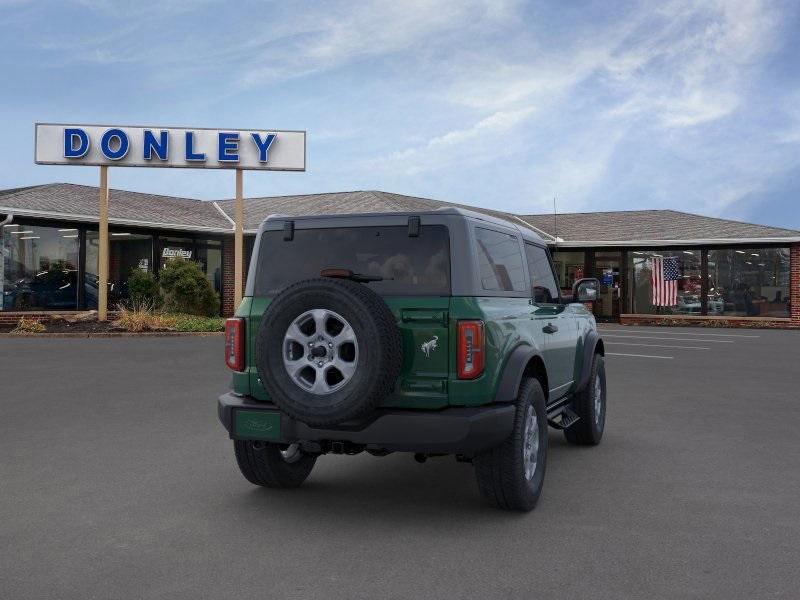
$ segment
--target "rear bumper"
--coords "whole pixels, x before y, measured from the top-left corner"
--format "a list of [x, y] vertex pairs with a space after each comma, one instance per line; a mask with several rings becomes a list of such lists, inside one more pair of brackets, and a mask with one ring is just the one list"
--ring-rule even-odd
[[[379, 409], [368, 419], [351, 423], [344, 423], [331, 428], [314, 428], [281, 413], [279, 437], [270, 441], [282, 443], [307, 442], [346, 442], [363, 446], [367, 449], [427, 453], [461, 454], [471, 456], [499, 445], [511, 434], [514, 420], [515, 406], [510, 404], [494, 404], [480, 407], [453, 407], [435, 411], [388, 409]], [[237, 439], [233, 428], [235, 410], [280, 412], [274, 404], [254, 400], [248, 397], [229, 393], [220, 397], [218, 403], [218, 416], [232, 439]]]

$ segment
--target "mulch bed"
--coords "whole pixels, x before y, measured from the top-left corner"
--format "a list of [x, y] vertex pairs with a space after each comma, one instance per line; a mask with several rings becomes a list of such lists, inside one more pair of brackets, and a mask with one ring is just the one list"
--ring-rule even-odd
[[45, 327], [45, 332], [10, 333], [17, 326], [13, 324], [0, 324], [0, 337], [90, 337], [128, 337], [169, 336], [196, 336], [203, 337], [224, 335], [219, 331], [197, 331], [181, 332], [168, 329], [156, 329], [139, 332], [131, 332], [114, 324], [114, 317], [104, 322], [96, 321], [96, 314], [87, 314], [74, 318], [56, 316], [42, 321]]
[[[123, 329], [113, 326], [111, 321], [100, 322], [98, 321], [87, 321], [69, 322], [61, 319], [44, 322], [47, 331], [43, 334], [52, 333], [107, 333], [124, 331]], [[0, 333], [10, 333], [15, 327], [15, 325], [0, 325]]]

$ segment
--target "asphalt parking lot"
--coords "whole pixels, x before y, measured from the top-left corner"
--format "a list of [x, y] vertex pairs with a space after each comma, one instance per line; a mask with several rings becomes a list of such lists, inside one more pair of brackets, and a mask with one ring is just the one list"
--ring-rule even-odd
[[445, 457], [417, 465], [409, 455], [322, 457], [304, 488], [293, 491], [271, 491], [252, 487], [238, 474], [229, 440], [216, 419], [215, 397], [228, 387], [221, 338], [0, 339], [0, 597], [9, 599], [224, 598], [647, 598], [797, 598], [800, 576], [800, 331], [634, 328], [605, 326], [610, 401], [605, 439], [598, 448], [572, 448], [554, 431], [544, 493], [537, 509], [528, 515], [499, 512], [481, 504], [471, 467]]

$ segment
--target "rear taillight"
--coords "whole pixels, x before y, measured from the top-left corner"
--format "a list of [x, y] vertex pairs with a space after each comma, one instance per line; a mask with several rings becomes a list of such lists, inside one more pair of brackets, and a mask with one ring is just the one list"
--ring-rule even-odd
[[484, 369], [485, 359], [484, 323], [478, 320], [473, 321], [458, 321], [457, 359], [458, 379], [474, 379], [481, 375]]
[[244, 319], [240, 318], [228, 318], [225, 324], [225, 361], [227, 366], [234, 371], [244, 371], [245, 351], [244, 352], [245, 324]]

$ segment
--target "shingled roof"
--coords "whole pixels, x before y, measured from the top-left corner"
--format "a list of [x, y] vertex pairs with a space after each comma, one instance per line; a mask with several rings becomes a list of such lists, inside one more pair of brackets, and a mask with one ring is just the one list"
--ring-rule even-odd
[[558, 237], [559, 245], [633, 245], [642, 242], [655, 242], [670, 243], [690, 241], [696, 242], [709, 240], [739, 242], [772, 238], [800, 238], [799, 231], [753, 224], [692, 214], [671, 210], [640, 210], [630, 211], [579, 213], [552, 214], [520, 215], [521, 219]]
[[[444, 206], [455, 206], [491, 215], [534, 230], [547, 241], [561, 246], [674, 245], [685, 243], [800, 242], [800, 231], [759, 225], [668, 210], [573, 213], [540, 215], [518, 215], [486, 208], [379, 191], [352, 191], [320, 194], [249, 198], [245, 200], [245, 230], [252, 232], [271, 214], [302, 215], [429, 211]], [[148, 226], [157, 228], [230, 233], [233, 227], [234, 201], [227, 199], [216, 202], [119, 190], [110, 190], [110, 222], [114, 224]], [[92, 222], [98, 219], [98, 187], [58, 183], [5, 190], [0, 190], [0, 211], [35, 217]]]
[[[109, 222], [116, 224], [147, 226], [172, 229], [185, 229], [203, 231], [229, 231], [233, 225], [211, 202], [192, 199], [111, 189], [109, 193]], [[96, 222], [98, 218], [98, 197], [99, 191], [97, 187], [63, 183], [57, 183], [0, 191], [0, 212], [11, 212], [15, 214], [56, 219]]]

